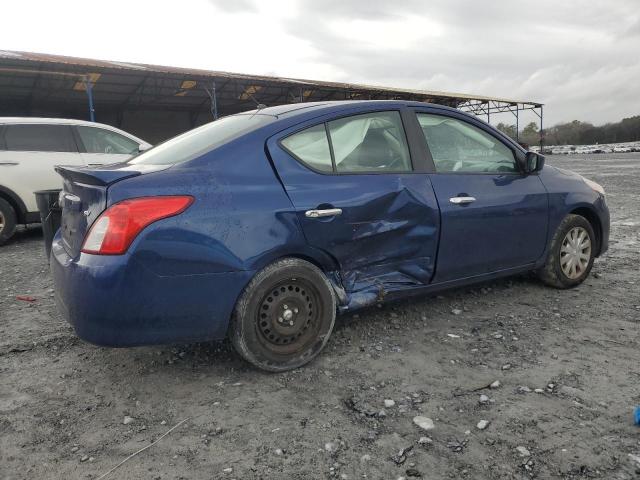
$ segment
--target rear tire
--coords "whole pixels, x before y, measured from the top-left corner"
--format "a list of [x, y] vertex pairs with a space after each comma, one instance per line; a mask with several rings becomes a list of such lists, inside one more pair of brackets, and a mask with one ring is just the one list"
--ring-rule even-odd
[[10, 238], [12, 237], [15, 231], [17, 219], [16, 213], [12, 206], [4, 199], [0, 198], [0, 246], [4, 243]]
[[561, 289], [571, 288], [581, 284], [591, 271], [597, 246], [597, 240], [593, 228], [588, 220], [579, 215], [569, 214], [563, 219], [553, 237], [545, 265], [537, 273], [538, 277], [546, 284]]
[[295, 258], [288, 258], [277, 261], [258, 272], [244, 290], [237, 302], [230, 326], [229, 336], [237, 352], [246, 360], [258, 368], [272, 372], [281, 372], [297, 368], [309, 362], [318, 355], [327, 342], [334, 326], [336, 311], [336, 302], [333, 288], [322, 271], [311, 263]]

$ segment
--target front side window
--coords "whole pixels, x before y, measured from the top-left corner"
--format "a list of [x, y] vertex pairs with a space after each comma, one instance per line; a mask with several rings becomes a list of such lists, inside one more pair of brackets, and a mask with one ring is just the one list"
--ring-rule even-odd
[[114, 154], [126, 154], [130, 155], [138, 152], [139, 148], [139, 144], [133, 140], [112, 131], [96, 127], [76, 126], [78, 133], [87, 153]]
[[410, 172], [412, 168], [406, 137], [399, 112], [395, 111], [369, 113], [342, 118], [311, 127], [283, 139], [281, 143], [283, 147], [308, 166], [316, 170], [329, 173], [367, 173]]
[[57, 152], [77, 152], [77, 147], [73, 139], [70, 127], [66, 125], [24, 124], [6, 125], [3, 132], [4, 140], [4, 148], [10, 151]]
[[437, 173], [509, 173], [518, 172], [518, 170], [513, 151], [498, 139], [478, 128], [466, 122], [453, 118], [437, 115], [418, 113], [417, 117], [432, 156]]

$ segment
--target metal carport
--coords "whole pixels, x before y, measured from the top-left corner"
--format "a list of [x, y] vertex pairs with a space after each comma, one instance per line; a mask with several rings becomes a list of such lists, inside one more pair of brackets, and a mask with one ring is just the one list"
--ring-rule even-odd
[[286, 78], [90, 59], [35, 53], [0, 50], [0, 116], [36, 116], [90, 119], [117, 126], [152, 142], [157, 142], [220, 116], [255, 108], [258, 103], [270, 106], [295, 102], [358, 99], [399, 99], [442, 104], [484, 116], [489, 121], [492, 115], [507, 112], [513, 113], [517, 128], [522, 111], [533, 111], [539, 118], [542, 132], [543, 107], [541, 103], [476, 95]]

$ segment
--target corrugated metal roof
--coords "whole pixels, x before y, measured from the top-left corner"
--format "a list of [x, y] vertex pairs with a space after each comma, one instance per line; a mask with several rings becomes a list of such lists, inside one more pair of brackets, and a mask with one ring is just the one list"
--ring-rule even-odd
[[[118, 72], [129, 75], [133, 75], [142, 80], [150, 75], [164, 75], [192, 80], [217, 79], [239, 80], [248, 84], [255, 83], [304, 88], [325, 89], [348, 92], [358, 95], [364, 95], [374, 93], [385, 93], [391, 95], [407, 96], [424, 101], [448, 100], [455, 105], [467, 101], [487, 102], [491, 101], [512, 104], [518, 104], [536, 107], [542, 104], [538, 102], [517, 100], [490, 96], [448, 92], [390, 87], [384, 86], [334, 82], [271, 76], [254, 75], [210, 70], [194, 69], [156, 65], [82, 58], [39, 53], [0, 50], [0, 76], [8, 73], [11, 66], [23, 68], [28, 65], [36, 67], [41, 71], [51, 68], [57, 71], [70, 69], [76, 72], [83, 71], [87, 74], [98, 72], [105, 73], [105, 71], [117, 76]], [[123, 84], [112, 80], [113, 93], [127, 95], [126, 91], [118, 92], [116, 87]], [[173, 96], [187, 97], [185, 94], [173, 93]], [[256, 92], [245, 94], [248, 99]], [[103, 77], [97, 84], [108, 81]], [[136, 94], [129, 90], [128, 94]]]

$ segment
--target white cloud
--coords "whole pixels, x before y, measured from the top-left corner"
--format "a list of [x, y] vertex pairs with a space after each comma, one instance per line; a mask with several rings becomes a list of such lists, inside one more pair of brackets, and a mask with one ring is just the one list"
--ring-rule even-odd
[[179, 3], [164, 1], [91, 1], [71, 0], [45, 1], [25, 0], [3, 4], [0, 48], [96, 58], [240, 72], [485, 94], [544, 102], [547, 123], [577, 119], [601, 123], [640, 113], [640, 18], [636, 0], [601, 0], [587, 3], [576, 0], [537, 0], [482, 2], [475, 0], [410, 0], [391, 2], [384, 0], [275, 0], [267, 2], [250, 1], [196, 0]]

